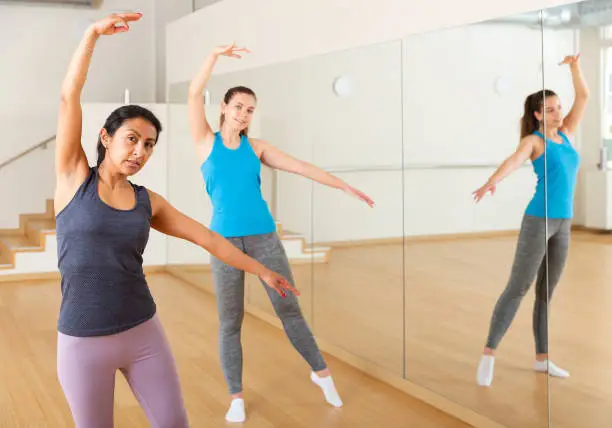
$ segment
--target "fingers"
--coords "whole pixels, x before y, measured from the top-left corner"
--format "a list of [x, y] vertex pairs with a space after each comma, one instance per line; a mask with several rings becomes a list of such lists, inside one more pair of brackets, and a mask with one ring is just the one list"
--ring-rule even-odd
[[[115, 24], [115, 32], [125, 32], [129, 30], [129, 26], [126, 20], [120, 19]], [[118, 26], [116, 25], [117, 23], [122, 25]]]
[[281, 277], [279, 278], [274, 280], [275, 283], [274, 283], [273, 287], [279, 295], [280, 295], [284, 298], [286, 297], [286, 293], [285, 289], [293, 293], [294, 295], [299, 296], [300, 292], [294, 287], [285, 279], [285, 278]]
[[115, 15], [125, 21], [135, 21], [139, 20], [142, 16], [142, 14], [140, 13], [122, 13]]
[[300, 294], [300, 292], [294, 287], [285, 279], [284, 278], [280, 281], [282, 281], [282, 286], [286, 289], [292, 292], [294, 295], [299, 296]]

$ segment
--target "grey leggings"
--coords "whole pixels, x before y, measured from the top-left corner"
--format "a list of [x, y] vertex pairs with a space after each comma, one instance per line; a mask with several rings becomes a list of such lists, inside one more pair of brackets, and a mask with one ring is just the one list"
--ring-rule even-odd
[[[486, 346], [492, 349], [496, 348], [509, 327], [518, 309], [522, 299], [536, 279], [536, 293], [533, 314], [533, 329], [535, 341], [536, 353], [541, 354], [548, 352], [547, 312], [549, 303], [555, 288], [561, 276], [567, 257], [569, 247], [571, 224], [571, 219], [548, 219], [548, 237], [546, 237], [546, 219], [527, 215], [523, 219], [509, 282], [496, 304], [492, 317], [489, 334]], [[548, 262], [548, 282], [547, 277], [546, 262]]]
[[[212, 272], [220, 321], [219, 344], [222, 369], [231, 394], [242, 393], [242, 374], [243, 360], [240, 336], [242, 323], [244, 316], [244, 272], [228, 265], [211, 256]], [[307, 362], [313, 371], [320, 371], [326, 369], [326, 365], [310, 330], [301, 312], [297, 298], [291, 293], [287, 293], [287, 297], [283, 298], [274, 290], [264, 284], [266, 290], [276, 313], [282, 322], [284, 329], [292, 344]], [[227, 239], [235, 246], [270, 269], [282, 275], [295, 286], [285, 250], [276, 233]]]

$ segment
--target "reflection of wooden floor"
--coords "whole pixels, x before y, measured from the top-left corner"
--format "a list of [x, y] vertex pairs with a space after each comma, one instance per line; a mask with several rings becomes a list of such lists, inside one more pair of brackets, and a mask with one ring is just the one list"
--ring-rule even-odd
[[[532, 371], [534, 348], [532, 328], [533, 289], [529, 292], [498, 351], [495, 380], [491, 388], [479, 388], [475, 382], [476, 367], [487, 333], [492, 309], [507, 280], [517, 239], [511, 236], [500, 238], [410, 242], [405, 247], [406, 295], [400, 296], [402, 270], [400, 245], [334, 249], [328, 267], [315, 267], [314, 322], [316, 332], [342, 341], [339, 325], [357, 323], [366, 326], [360, 338], [345, 339], [344, 345], [397, 371], [401, 352], [401, 299], [405, 298], [406, 326], [405, 374], [408, 379], [443, 395], [509, 427], [546, 427], [548, 415], [547, 377]], [[612, 287], [608, 287], [612, 278], [612, 236], [601, 236], [575, 231], [566, 271], [555, 293], [551, 309], [550, 350], [552, 360], [569, 371], [572, 376], [567, 380], [550, 379], [552, 421], [554, 428], [597, 428], [612, 425]], [[332, 309], [345, 307], [336, 301], [357, 306], [352, 312]], [[389, 354], [382, 358], [377, 348], [384, 348]]]
[[[247, 315], [244, 327], [245, 360], [245, 388], [250, 414], [246, 427], [389, 427], [461, 427], [465, 425], [416, 400], [364, 375], [343, 363], [328, 357], [346, 404], [342, 410], [333, 409], [324, 404], [316, 387], [309, 382], [307, 368], [280, 331], [259, 320]], [[26, 283], [4, 283], [0, 289], [0, 427], [71, 427], [69, 411], [55, 375], [56, 321], [59, 304], [59, 286], [55, 280]], [[217, 312], [212, 297], [168, 275], [160, 274], [148, 278], [158, 304], [159, 313], [177, 360], [187, 407], [193, 427], [218, 427], [227, 426], [222, 419], [227, 406], [226, 391], [217, 356]], [[119, 427], [148, 427], [141, 410], [120, 375], [116, 393], [116, 420]]]
[[[404, 367], [407, 378], [508, 427], [547, 427], [548, 410], [547, 377], [532, 370], [534, 349], [532, 326], [533, 290], [529, 292], [498, 351], [495, 380], [491, 388], [477, 387], [475, 380], [476, 367], [486, 338], [492, 308], [507, 282], [516, 243], [516, 236], [494, 238], [409, 242], [405, 249], [406, 265], [402, 267], [402, 244], [333, 248], [329, 264], [293, 267], [299, 288], [303, 291], [302, 304], [318, 337], [380, 365], [401, 377]], [[554, 296], [551, 312], [550, 351], [553, 360], [573, 375], [567, 380], [551, 379], [552, 426], [564, 428], [597, 428], [612, 425], [612, 287], [606, 287], [612, 279], [612, 237], [575, 232], [567, 268]], [[270, 311], [265, 295], [258, 284], [249, 289], [248, 298], [251, 304]], [[406, 291], [404, 296], [402, 277], [405, 269]], [[198, 280], [204, 283], [210, 281], [199, 273]], [[403, 330], [404, 302], [407, 322]], [[405, 360], [402, 337], [405, 331]]]

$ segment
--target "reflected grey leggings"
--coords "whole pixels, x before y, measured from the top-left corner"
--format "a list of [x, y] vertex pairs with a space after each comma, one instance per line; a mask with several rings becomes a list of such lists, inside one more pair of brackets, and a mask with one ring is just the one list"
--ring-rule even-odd
[[[547, 309], [549, 303], [564, 268], [569, 248], [571, 224], [571, 219], [548, 219], [548, 237], [546, 237], [546, 218], [525, 215], [523, 219], [509, 282], [496, 304], [492, 317], [489, 334], [486, 346], [492, 349], [496, 348], [509, 327], [518, 309], [522, 299], [536, 279], [536, 293], [533, 314], [533, 329], [537, 354], [548, 353]], [[548, 260], [548, 280], [547, 282], [546, 262]], [[548, 253], [546, 258], [546, 248], [548, 248]]]
[[[244, 312], [244, 272], [227, 265], [211, 255], [211, 265], [220, 321], [219, 342], [222, 369], [231, 395], [242, 392], [242, 380], [243, 358], [240, 335]], [[325, 370], [326, 365], [310, 330], [301, 312], [297, 298], [293, 293], [288, 292], [286, 298], [282, 298], [276, 291], [264, 284], [266, 290], [276, 313], [282, 322], [284, 329], [292, 344], [307, 362], [313, 371]], [[285, 250], [276, 233], [272, 233], [227, 239], [236, 247], [268, 268], [283, 276], [295, 286]]]
[[113, 411], [116, 369], [122, 372], [146, 414], [151, 426], [157, 428], [187, 428], [188, 423], [174, 360], [157, 316], [128, 330], [114, 335], [90, 337], [75, 337], [58, 333], [57, 367], [59, 380], [72, 413], [76, 428], [113, 428]]

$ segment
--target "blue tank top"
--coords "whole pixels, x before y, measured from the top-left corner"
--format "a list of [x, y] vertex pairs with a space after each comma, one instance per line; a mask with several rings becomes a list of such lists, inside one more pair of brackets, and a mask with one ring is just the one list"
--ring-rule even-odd
[[228, 148], [224, 145], [221, 135], [217, 131], [210, 155], [200, 168], [206, 186], [206, 190], [211, 199], [213, 211], [210, 229], [227, 238], [271, 233], [276, 230], [276, 226], [267, 204], [261, 193], [261, 162], [248, 140], [247, 136], [242, 136], [239, 147], [235, 149]]
[[[580, 161], [579, 155], [573, 147], [565, 134], [558, 132], [564, 142], [558, 143], [544, 138], [543, 134], [537, 131], [533, 133], [544, 139], [546, 143], [546, 179], [548, 208], [548, 218], [569, 219], [573, 217], [575, 185]], [[532, 162], [534, 171], [537, 177], [537, 181], [535, 193], [526, 210], [527, 216], [546, 217], [545, 202], [545, 164], [544, 153]]]
[[157, 310], [145, 278], [142, 265], [144, 252], [149, 236], [152, 211], [147, 190], [143, 187], [132, 184], [136, 197], [136, 204], [131, 210], [118, 210], [104, 203], [98, 196], [98, 170], [94, 167], [71, 201], [56, 217], [58, 253], [58, 265], [61, 275], [61, 286], [62, 298], [59, 317], [58, 328], [61, 333], [79, 337], [110, 335], [129, 329], [153, 317]]

